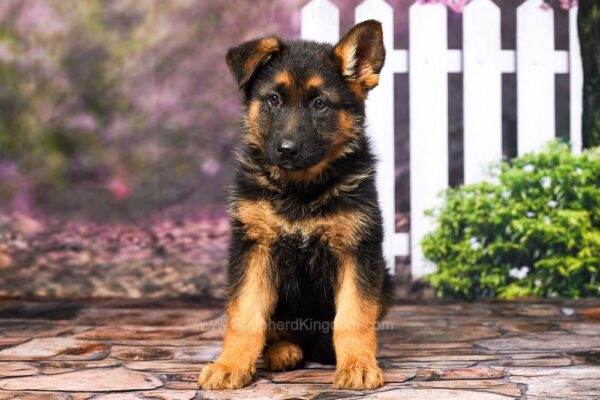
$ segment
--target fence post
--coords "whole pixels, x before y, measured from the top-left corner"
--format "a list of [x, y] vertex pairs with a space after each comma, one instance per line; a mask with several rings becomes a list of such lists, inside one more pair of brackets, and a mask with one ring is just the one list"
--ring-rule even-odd
[[554, 21], [553, 10], [541, 0], [528, 0], [517, 8], [517, 111], [518, 115], [517, 144], [519, 154], [537, 150], [544, 144], [555, 137], [555, 81], [554, 60], [555, 55], [554, 46]]
[[303, 39], [334, 44], [339, 40], [339, 11], [337, 7], [328, 0], [311, 0], [301, 9], [301, 38]]
[[410, 160], [411, 248], [412, 278], [416, 279], [431, 271], [435, 266], [423, 257], [420, 244], [422, 237], [433, 228], [431, 221], [423, 215], [425, 210], [434, 207], [439, 191], [448, 187], [448, 112], [447, 67], [447, 10], [443, 4], [427, 4], [415, 3], [409, 9], [409, 52], [410, 130]]
[[501, 32], [499, 7], [492, 0], [474, 0], [465, 7], [463, 19], [463, 66], [464, 98], [464, 179], [465, 183], [480, 181], [484, 176], [484, 167], [491, 162], [502, 160], [502, 139], [501, 72], [500, 68], [501, 46], [500, 32]]
[[395, 270], [395, 252], [393, 247], [395, 231], [395, 197], [394, 118], [394, 74], [390, 59], [394, 49], [393, 40], [394, 33], [393, 24], [393, 8], [383, 0], [365, 0], [355, 8], [355, 19], [356, 23], [371, 19], [375, 19], [381, 22], [383, 30], [383, 40], [387, 55], [387, 60], [380, 74], [378, 86], [369, 94], [366, 104], [367, 132], [371, 140], [374, 152], [378, 159], [377, 174], [376, 179], [379, 201], [382, 212], [384, 233], [383, 251], [389, 271], [393, 274]]
[[581, 152], [582, 146], [582, 122], [583, 100], [583, 70], [581, 57], [577, 23], [578, 7], [574, 7], [569, 10], [569, 62], [570, 84], [570, 139], [572, 146], [573, 152], [577, 153]]

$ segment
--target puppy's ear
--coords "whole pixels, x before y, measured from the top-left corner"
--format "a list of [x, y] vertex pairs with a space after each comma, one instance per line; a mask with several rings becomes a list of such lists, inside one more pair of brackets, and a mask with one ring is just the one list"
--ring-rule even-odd
[[385, 49], [383, 43], [383, 35], [381, 23], [375, 20], [368, 20], [358, 24], [351, 29], [334, 47], [335, 54], [339, 57], [339, 61], [342, 74], [346, 80], [354, 84], [362, 95], [365, 96], [367, 91], [377, 86], [379, 79], [379, 73], [383, 66], [385, 58]]
[[258, 69], [263, 65], [276, 53], [281, 50], [281, 41], [277, 38], [273, 37], [269, 37], [245, 42], [228, 50], [226, 57], [227, 64], [238, 84], [240, 90], [247, 84]]

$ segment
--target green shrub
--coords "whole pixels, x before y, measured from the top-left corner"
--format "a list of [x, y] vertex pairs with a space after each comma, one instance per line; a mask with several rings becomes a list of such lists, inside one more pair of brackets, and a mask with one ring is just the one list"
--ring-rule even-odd
[[524, 155], [509, 162], [495, 165], [488, 170], [488, 179], [484, 182], [462, 186], [442, 193], [443, 205], [427, 213], [435, 219], [436, 229], [424, 238], [422, 245], [425, 256], [437, 265], [437, 270], [426, 277], [440, 296], [472, 299], [486, 297], [512, 298], [526, 296], [562, 296], [567, 297], [600, 296], [600, 147], [586, 151], [579, 155], [573, 155], [566, 144], [553, 142], [541, 153]]

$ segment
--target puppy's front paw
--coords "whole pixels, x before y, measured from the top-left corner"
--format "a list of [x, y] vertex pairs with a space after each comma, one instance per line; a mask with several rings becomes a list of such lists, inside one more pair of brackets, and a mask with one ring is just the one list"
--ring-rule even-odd
[[334, 381], [334, 387], [338, 389], [366, 390], [375, 389], [380, 387], [384, 384], [383, 371], [377, 366], [375, 362], [357, 359], [353, 361], [347, 362], [337, 368]]
[[205, 366], [198, 377], [198, 384], [203, 389], [238, 389], [244, 387], [252, 380], [253, 372], [251, 369], [225, 365], [217, 362]]
[[292, 369], [296, 367], [301, 362], [303, 357], [303, 353], [300, 347], [296, 344], [286, 341], [279, 341], [272, 344], [268, 349], [264, 356], [265, 366], [269, 371], [282, 371]]

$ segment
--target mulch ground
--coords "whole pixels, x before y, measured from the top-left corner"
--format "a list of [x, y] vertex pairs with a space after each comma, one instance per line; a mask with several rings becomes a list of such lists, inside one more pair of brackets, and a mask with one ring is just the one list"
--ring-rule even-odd
[[[225, 269], [230, 235], [229, 218], [225, 215], [201, 214], [179, 218], [167, 217], [138, 224], [131, 222], [103, 222], [52, 220], [38, 220], [22, 214], [0, 215], [0, 296], [22, 298], [72, 299], [77, 298], [157, 298], [189, 296], [224, 298]], [[396, 280], [399, 298], [433, 296], [433, 291], [411, 283], [408, 259], [398, 259]], [[407, 230], [407, 215], [397, 214], [398, 230]]]
[[395, 305], [379, 329], [379, 362], [384, 370], [386, 386], [371, 392], [338, 391], [331, 388], [334, 365], [307, 364], [301, 369], [279, 373], [266, 372], [259, 361], [257, 377], [248, 388], [235, 391], [199, 391], [196, 385], [196, 377], [203, 365], [217, 357], [221, 349], [224, 320], [221, 302], [201, 300], [96, 300], [89, 302], [0, 300], [0, 399], [120, 399], [339, 399], [457, 399], [490, 400], [517, 399], [600, 399], [600, 300], [472, 303], [435, 302]]
[[99, 223], [79, 221], [40, 221], [24, 215], [0, 215], [0, 296], [10, 297], [79, 298], [117, 297], [122, 298], [155, 298], [189, 296], [206, 296], [222, 298], [224, 276], [229, 240], [229, 222], [226, 216], [160, 220], [137, 225], [132, 223]]

